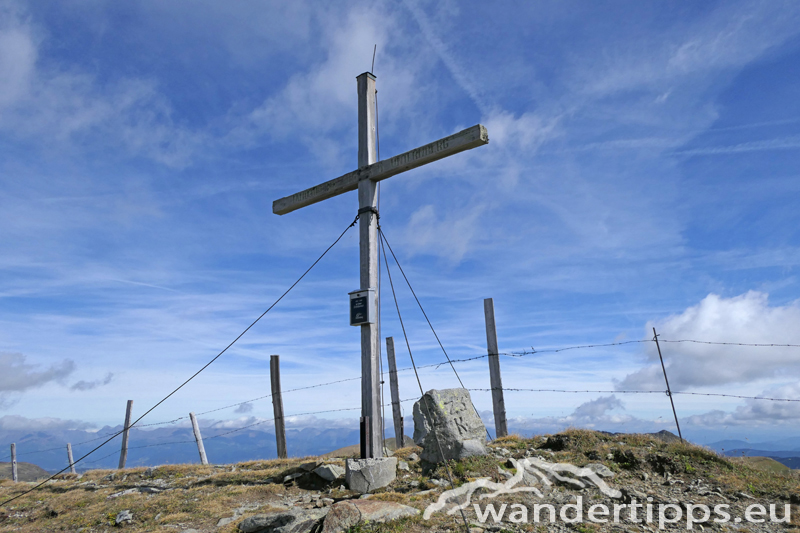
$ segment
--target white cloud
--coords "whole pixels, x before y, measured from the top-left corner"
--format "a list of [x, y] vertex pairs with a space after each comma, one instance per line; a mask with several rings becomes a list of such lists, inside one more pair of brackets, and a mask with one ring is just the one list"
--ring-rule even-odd
[[288, 416], [285, 420], [286, 429], [297, 429], [308, 428], [323, 429], [346, 428], [356, 428], [360, 425], [357, 418], [340, 418], [332, 419], [320, 418], [314, 415], [305, 415], [303, 416]]
[[[702, 414], [686, 417], [686, 423], [700, 427], [745, 426], [752, 427], [778, 425], [796, 426], [797, 422], [800, 417], [800, 402], [794, 401], [790, 402], [782, 401], [747, 399], [743, 405], [739, 405], [732, 411], [715, 410]], [[786, 399], [800, 399], [800, 385], [794, 384], [789, 384], [771, 387], [756, 396], [763, 398]]]
[[[571, 427], [605, 430], [617, 430], [624, 429], [631, 432], [637, 428], [657, 428], [657, 423], [639, 419], [633, 416], [618, 412], [624, 410], [624, 404], [613, 394], [588, 401], [578, 406], [571, 414], [564, 416], [551, 416], [539, 418], [519, 417], [509, 419], [508, 424], [516, 429], [543, 431], [558, 431]], [[487, 411], [488, 418], [492, 417], [491, 413]]]
[[26, 358], [23, 354], [15, 353], [0, 353], [0, 393], [11, 392], [22, 392], [29, 389], [39, 387], [53, 381], [61, 381], [72, 373], [75, 369], [75, 363], [68, 359], [53, 365], [46, 369], [40, 371], [38, 365], [26, 363]]
[[780, 138], [759, 141], [754, 141], [727, 146], [714, 146], [681, 150], [675, 151], [676, 154], [692, 156], [695, 155], [722, 155], [734, 153], [753, 152], [773, 150], [784, 150], [789, 149], [793, 150], [800, 149], [800, 137], [796, 136]]
[[576, 408], [572, 416], [579, 420], [591, 420], [598, 419], [606, 415], [606, 413], [615, 409], [624, 409], [623, 404], [615, 395], [611, 395], [598, 398], [582, 404]]
[[[469, 69], [462, 66], [456, 57], [438, 34], [434, 28], [436, 24], [431, 22], [428, 15], [418, 4], [417, 0], [404, 0], [403, 5], [410, 11], [418, 25], [424, 38], [439, 58], [461, 89], [465, 92], [480, 111], [485, 114], [489, 113], [489, 106], [477, 83], [473, 82], [472, 75]], [[441, 9], [444, 3], [437, 6]]]
[[[800, 321], [800, 305], [796, 302], [782, 306], [770, 306], [766, 293], [751, 291], [729, 299], [711, 293], [697, 305], [690, 307], [681, 313], [653, 323], [648, 323], [648, 332], [654, 325], [661, 338], [668, 340], [697, 340], [735, 343], [800, 344], [800, 331], [796, 326]], [[686, 343], [661, 343], [668, 376], [673, 389], [680, 390], [697, 387], [747, 383], [763, 379], [779, 377], [786, 371], [797, 372], [800, 368], [799, 348], [765, 347], [748, 347]], [[621, 389], [664, 389], [664, 380], [655, 346], [648, 346], [648, 358], [651, 364], [628, 375], [616, 386]]]
[[[685, 25], [675, 25], [662, 32], [653, 32], [634, 46], [606, 50], [603, 59], [581, 73], [591, 75], [580, 79], [579, 85], [587, 94], [609, 94], [650, 86], [660, 95], [673, 92], [672, 83], [698, 83], [698, 76], [707, 80], [709, 72], [738, 67], [749, 63], [797, 34], [800, 23], [800, 12], [794, 2], [732, 2], [720, 5], [705, 16]], [[591, 60], [598, 60], [593, 54]]]
[[56, 64], [38, 62], [39, 48], [44, 44], [35, 39], [36, 28], [23, 14], [15, 10], [0, 10], [0, 69], [4, 72], [0, 85], [0, 131], [31, 142], [46, 142], [47, 149], [52, 152], [54, 145], [75, 146], [91, 141], [107, 147], [121, 145], [131, 154], [146, 156], [171, 167], [182, 167], [188, 164], [204, 140], [204, 134], [180, 126], [173, 122], [171, 105], [152, 80], [129, 78], [103, 84], [93, 75], [67, 62]]
[[560, 118], [546, 119], [534, 113], [528, 112], [517, 117], [507, 111], [495, 110], [485, 115], [484, 119], [486, 127], [490, 134], [490, 142], [505, 152], [521, 151], [529, 156], [542, 144], [557, 137], [559, 133], [556, 129]]
[[0, 418], [0, 430], [11, 431], [36, 431], [59, 430], [85, 430], [94, 427], [94, 425], [80, 420], [69, 420], [47, 417], [32, 419], [17, 415], [7, 415]]
[[113, 373], [109, 373], [101, 380], [95, 380], [91, 381], [81, 380], [77, 382], [70, 387], [70, 390], [77, 391], [83, 391], [92, 390], [98, 387], [106, 385], [110, 383], [113, 378]]
[[215, 0], [176, 0], [168, 2], [144, 2], [137, 6], [143, 15], [141, 20], [142, 30], [151, 32], [159, 46], [170, 46], [170, 52], [183, 57], [196, 53], [206, 59], [209, 50], [204, 46], [191, 46], [187, 49], [177, 48], [181, 43], [208, 43], [213, 40], [215, 46], [224, 51], [227, 59], [242, 68], [252, 67], [268, 60], [270, 56], [277, 55], [285, 57], [303, 55], [308, 52], [300, 43], [307, 40], [311, 31], [314, 6], [308, 2], [271, 2], [267, 4], [258, 0], [241, 0], [234, 3], [221, 3]]
[[[270, 429], [268, 425], [269, 419], [251, 416], [239, 417], [234, 419], [218, 421], [219, 420], [203, 420], [201, 426], [222, 430], [223, 429], [235, 429], [256, 424], [253, 428], [260, 430]], [[220, 433], [214, 433], [215, 435]]]
[[252, 403], [244, 403], [240, 405], [235, 409], [234, 413], [241, 414], [249, 413], [253, 411], [253, 407]]
[[385, 81], [386, 91], [378, 81], [378, 89], [382, 98], [392, 101], [393, 112], [401, 112], [405, 105], [416, 98], [412, 89], [415, 77], [410, 64], [399, 61], [395, 54], [398, 43], [403, 43], [398, 34], [399, 22], [391, 10], [380, 4], [368, 7], [357, 4], [346, 11], [321, 9], [317, 14], [317, 22], [321, 25], [320, 48], [325, 51], [323, 61], [314, 62], [305, 71], [293, 75], [279, 93], [272, 96], [250, 114], [251, 131], [243, 130], [235, 131], [232, 136], [241, 140], [256, 133], [266, 133], [276, 138], [299, 136], [309, 149], [325, 162], [339, 161], [341, 148], [353, 149], [354, 144], [328, 137], [331, 132], [351, 131], [356, 125], [357, 98], [355, 76], [370, 70], [373, 48], [377, 45], [379, 79]]
[[749, 62], [765, 53], [768, 49], [797, 34], [800, 15], [794, 2], [785, 2], [777, 1], [768, 3], [752, 3], [752, 2], [724, 5], [712, 14], [712, 19], [699, 27], [697, 32], [678, 45], [667, 61], [668, 69], [683, 72], [688, 72], [739, 65]]
[[[29, 28], [22, 25], [8, 24], [0, 24], [0, 71], [3, 75], [0, 79], [0, 112], [6, 107], [11, 105], [22, 98], [30, 90], [37, 54], [36, 46]], [[4, 17], [1, 12], [0, 17]]]
[[[274, 432], [274, 419], [251, 416], [245, 416], [227, 420], [211, 420], [205, 419], [198, 421], [202, 427], [217, 430], [219, 432], [210, 432], [209, 436], [217, 435], [225, 430], [237, 429], [253, 425], [253, 430]], [[348, 428], [358, 427], [358, 419], [340, 418], [331, 419], [318, 417], [314, 415], [302, 415], [298, 416], [286, 416], [284, 420], [285, 429], [298, 429], [311, 428], [315, 429]], [[186, 426], [189, 422], [183, 421], [178, 426]]]
[[475, 240], [480, 237], [479, 230], [479, 221], [487, 206], [479, 202], [460, 211], [450, 211], [441, 216], [437, 215], [437, 209], [432, 205], [424, 205], [413, 212], [404, 233], [403, 248], [408, 252], [420, 254], [429, 254], [445, 258], [456, 263], [462, 260], [467, 253], [474, 247]]

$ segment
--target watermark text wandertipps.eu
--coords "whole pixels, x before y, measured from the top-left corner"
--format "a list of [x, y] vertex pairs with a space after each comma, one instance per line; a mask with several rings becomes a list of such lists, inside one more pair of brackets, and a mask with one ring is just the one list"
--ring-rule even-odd
[[790, 504], [779, 506], [773, 503], [766, 506], [758, 503], [749, 505], [744, 509], [743, 516], [734, 516], [729, 504], [719, 504], [712, 506], [688, 503], [682, 505], [670, 503], [653, 503], [653, 498], [648, 498], [646, 503], [640, 503], [634, 499], [628, 504], [594, 504], [584, 509], [582, 496], [576, 496], [576, 502], [557, 506], [547, 503], [537, 503], [527, 506], [519, 503], [509, 504], [496, 504], [492, 502], [482, 505], [474, 503], [473, 508], [480, 523], [495, 522], [526, 523], [545, 524], [560, 521], [567, 524], [588, 523], [602, 524], [611, 523], [657, 524], [659, 529], [665, 529], [668, 525], [685, 524], [686, 529], [692, 530], [696, 524], [722, 523], [790, 523]]

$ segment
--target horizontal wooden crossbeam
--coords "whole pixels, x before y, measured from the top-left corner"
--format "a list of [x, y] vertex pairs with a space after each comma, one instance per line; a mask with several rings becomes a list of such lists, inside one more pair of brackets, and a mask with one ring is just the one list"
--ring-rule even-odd
[[406, 171], [463, 151], [487, 144], [489, 140], [486, 128], [479, 124], [447, 137], [415, 149], [357, 170], [297, 193], [277, 200], [273, 202], [273, 213], [282, 215], [307, 206], [358, 188], [359, 181], [367, 179], [377, 182]]

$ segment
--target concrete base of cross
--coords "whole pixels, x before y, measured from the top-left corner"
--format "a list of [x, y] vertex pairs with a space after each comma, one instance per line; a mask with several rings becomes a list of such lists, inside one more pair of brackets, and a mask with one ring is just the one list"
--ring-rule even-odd
[[345, 477], [346, 483], [349, 489], [356, 492], [364, 493], [368, 493], [376, 489], [387, 486], [396, 479], [397, 458], [393, 457], [385, 458], [355, 459], [350, 459], [346, 460]]

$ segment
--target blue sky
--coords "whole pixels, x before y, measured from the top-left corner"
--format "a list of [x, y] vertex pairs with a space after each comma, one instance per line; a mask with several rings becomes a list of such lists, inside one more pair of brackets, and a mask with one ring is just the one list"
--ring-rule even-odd
[[[0, 7], [0, 349], [0, 423], [39, 427], [120, 424], [128, 398], [139, 415], [215, 355], [284, 291], [354, 218], [358, 202], [353, 192], [281, 217], [271, 214], [272, 201], [356, 169], [356, 77], [376, 63], [382, 159], [482, 122], [489, 130], [490, 144], [382, 182], [381, 223], [452, 358], [485, 354], [483, 298], [493, 297], [502, 352], [650, 338], [653, 325], [665, 339], [800, 344], [798, 171], [800, 158], [800, 6], [793, 2], [431, 2], [120, 2], [85, 0], [68, 4], [3, 1]], [[351, 231], [296, 289], [224, 356], [145, 420], [161, 421], [269, 394], [269, 355], [280, 354], [284, 389], [359, 376], [359, 331], [347, 325], [347, 292], [358, 288], [357, 231]], [[675, 390], [799, 398], [800, 348], [750, 348], [672, 344], [663, 348]], [[505, 387], [615, 390], [663, 388], [654, 345], [627, 345], [502, 359]], [[505, 398], [512, 427], [535, 430], [575, 425], [622, 431], [672, 429], [670, 404], [659, 395], [508, 393]], [[800, 405], [678, 395], [675, 402], [687, 437], [697, 440], [794, 435]], [[357, 381], [286, 395], [286, 414], [360, 406]], [[399, 295], [416, 362], [427, 365], [444, 359], [407, 291]], [[271, 416], [271, 402], [262, 399], [247, 412], [220, 411], [203, 423], [233, 425]], [[410, 363], [385, 284], [382, 335], [395, 337], [400, 367]], [[468, 388], [489, 387], [486, 359], [457, 366]], [[353, 425], [356, 411], [295, 419], [294, 424]], [[425, 389], [458, 385], [445, 367], [420, 373]], [[401, 374], [401, 397], [417, 395], [411, 372]], [[491, 408], [489, 394], [475, 392], [479, 410]]]

